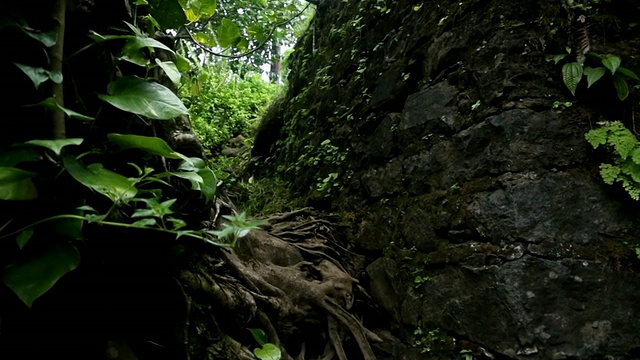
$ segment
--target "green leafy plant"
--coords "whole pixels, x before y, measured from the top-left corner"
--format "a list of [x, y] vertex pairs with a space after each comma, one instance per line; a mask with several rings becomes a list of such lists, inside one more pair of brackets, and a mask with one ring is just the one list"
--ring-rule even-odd
[[200, 75], [187, 81], [186, 85], [181, 90], [182, 98], [189, 110], [191, 121], [195, 131], [204, 146], [213, 153], [218, 151], [229, 142], [231, 138], [241, 134], [248, 137], [252, 129], [257, 126], [258, 120], [265, 110], [267, 106], [281, 90], [281, 86], [264, 82], [257, 74], [241, 77], [235, 74], [224, 64], [199, 69]]
[[[575, 96], [578, 85], [585, 77], [587, 82], [587, 88], [589, 88], [596, 82], [602, 78], [609, 72], [617, 95], [620, 100], [625, 100], [629, 94], [629, 88], [627, 80], [633, 80], [640, 81], [640, 79], [635, 73], [628, 69], [620, 66], [622, 61], [620, 57], [611, 54], [603, 55], [591, 52], [589, 55], [599, 61], [602, 66], [595, 67], [585, 66], [585, 59], [583, 55], [577, 57], [577, 61], [566, 63], [562, 66], [562, 76], [564, 84], [571, 93]], [[554, 61], [556, 64], [565, 58], [567, 54], [554, 56]]]
[[611, 185], [615, 182], [620, 182], [624, 188], [634, 200], [640, 199], [640, 144], [635, 135], [628, 130], [619, 120], [612, 122], [603, 122], [599, 128], [589, 131], [585, 136], [588, 142], [596, 149], [600, 146], [606, 147], [613, 154], [613, 163], [603, 164], [600, 165], [600, 173], [605, 183]]

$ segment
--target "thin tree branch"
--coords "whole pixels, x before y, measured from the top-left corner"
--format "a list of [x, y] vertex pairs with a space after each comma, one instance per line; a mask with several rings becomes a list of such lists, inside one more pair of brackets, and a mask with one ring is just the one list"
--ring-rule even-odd
[[[55, 23], [55, 31], [57, 34], [57, 42], [50, 50], [51, 68], [51, 72], [55, 72], [62, 73], [62, 63], [64, 48], [65, 26], [66, 0], [55, 0], [52, 18]], [[52, 112], [52, 134], [54, 139], [66, 139], [65, 115], [63, 111], [55, 108]], [[58, 83], [53, 83], [52, 90], [52, 95], [61, 107], [64, 107], [64, 99], [63, 82]]]

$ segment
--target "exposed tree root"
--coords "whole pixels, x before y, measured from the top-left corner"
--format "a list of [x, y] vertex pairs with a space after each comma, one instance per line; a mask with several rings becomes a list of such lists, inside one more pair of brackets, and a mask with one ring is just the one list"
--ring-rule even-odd
[[[219, 249], [226, 268], [226, 273], [218, 269], [215, 274], [208, 273], [209, 264], [198, 271], [183, 272], [179, 279], [185, 290], [185, 296], [190, 297], [206, 294], [206, 298], [214, 304], [212, 315], [216, 318], [233, 319], [234, 323], [226, 322], [221, 332], [243, 336], [243, 328], [260, 327], [267, 333], [270, 342], [280, 347], [286, 360], [294, 360], [286, 350], [290, 348], [297, 352], [296, 360], [315, 359], [329, 360], [333, 359], [346, 360], [347, 356], [343, 344], [348, 338], [355, 339], [363, 359], [372, 360], [376, 358], [368, 341], [381, 341], [379, 337], [365, 328], [350, 312], [354, 303], [354, 286], [358, 281], [351, 277], [340, 262], [340, 248], [330, 233], [335, 226], [329, 219], [320, 217], [308, 207], [288, 213], [275, 215], [265, 219], [268, 223], [264, 231], [255, 231], [245, 237], [235, 249]], [[237, 337], [235, 341], [224, 340], [226, 348], [235, 352], [237, 358], [244, 358], [246, 351], [238, 352], [237, 345], [241, 339]], [[326, 340], [325, 346], [319, 347], [322, 335]]]

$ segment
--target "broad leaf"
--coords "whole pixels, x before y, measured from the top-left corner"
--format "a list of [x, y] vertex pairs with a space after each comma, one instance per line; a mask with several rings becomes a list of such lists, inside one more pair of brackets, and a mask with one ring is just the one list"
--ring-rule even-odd
[[40, 85], [50, 79], [50, 74], [48, 70], [41, 68], [37, 68], [17, 63], [13, 63], [26, 75], [27, 75], [34, 85], [37, 90]]
[[241, 35], [239, 27], [231, 20], [227, 18], [223, 18], [219, 27], [216, 33], [219, 45], [223, 48], [226, 48], [237, 44], [241, 40]]
[[280, 350], [275, 344], [267, 343], [262, 346], [262, 348], [258, 348], [254, 349], [254, 354], [258, 359], [263, 360], [280, 360], [282, 355]]
[[49, 149], [59, 156], [63, 147], [70, 145], [80, 145], [84, 139], [80, 138], [72, 138], [70, 139], [46, 140], [31, 140], [24, 143], [28, 144], [44, 147]]
[[584, 67], [584, 74], [585, 74], [587, 78], [588, 88], [601, 78], [606, 72], [606, 69], [602, 67], [594, 68], [588, 67]]
[[175, 153], [164, 140], [156, 137], [151, 137], [136, 135], [126, 135], [114, 133], [107, 134], [108, 139], [123, 149], [128, 149], [133, 148], [140, 149], [148, 153], [165, 157], [177, 159], [181, 157]]
[[172, 53], [176, 53], [174, 51], [162, 43], [154, 39], [148, 37], [136, 36], [128, 41], [123, 50], [126, 55], [129, 51], [138, 50], [145, 47], [159, 48], [167, 51]]
[[615, 74], [616, 71], [619, 67], [621, 63], [621, 59], [617, 56], [613, 55], [608, 55], [601, 60], [604, 66], [611, 71], [612, 74]]
[[42, 159], [41, 153], [32, 148], [28, 147], [21, 147], [2, 152], [0, 152], [0, 167], [13, 167], [18, 164], [24, 162], [34, 161], [38, 161]]
[[198, 171], [198, 175], [200, 175], [203, 181], [200, 185], [199, 189], [202, 194], [205, 198], [207, 202], [213, 201], [217, 192], [218, 180], [216, 177], [214, 172], [210, 168], [206, 168]]
[[177, 29], [186, 24], [187, 20], [182, 8], [177, 1], [157, 0], [150, 0], [151, 7], [149, 9], [151, 14], [163, 29]]
[[177, 54], [175, 64], [177, 68], [180, 72], [187, 72], [191, 69], [191, 65], [188, 59], [183, 56], [179, 54]]
[[108, 87], [108, 93], [111, 95], [98, 95], [101, 99], [122, 110], [147, 117], [153, 119], [165, 120], [188, 114], [188, 110], [176, 95], [169, 89], [159, 84], [153, 82], [149, 82], [137, 77], [124, 77], [110, 83]]
[[617, 71], [618, 73], [633, 79], [636, 80], [640, 81], [640, 79], [635, 73], [628, 69], [624, 67], [619, 67]]
[[0, 167], [0, 200], [29, 200], [37, 198], [38, 194], [35, 186], [31, 179], [33, 177], [37, 175], [35, 173], [12, 167]]
[[562, 69], [563, 81], [574, 97], [575, 93], [578, 84], [582, 77], [583, 73], [583, 67], [575, 61], [571, 63], [564, 64]]
[[103, 168], [101, 164], [92, 164], [85, 168], [74, 156], [68, 155], [63, 156], [63, 163], [65, 168], [73, 178], [82, 184], [108, 197], [114, 202], [126, 202], [136, 196], [137, 190], [135, 186], [136, 181], [115, 173]]
[[80, 255], [76, 248], [68, 244], [57, 246], [45, 253], [37, 257], [30, 257], [28, 261], [23, 263], [10, 265], [6, 268], [3, 280], [6, 285], [30, 308], [35, 300], [40, 297], [53, 287], [58, 280], [78, 266], [80, 261]]
[[617, 93], [618, 98], [622, 101], [626, 99], [628, 97], [629, 93], [629, 88], [627, 82], [621, 77], [617, 75], [613, 77], [613, 83]]
[[209, 17], [215, 14], [217, 6], [216, 0], [189, 0], [179, 2], [183, 6], [186, 17], [189, 22], [194, 22], [198, 20], [203, 17]]
[[59, 110], [64, 112], [68, 117], [76, 119], [86, 121], [90, 121], [95, 120], [95, 118], [84, 115], [63, 107], [59, 105], [56, 99], [51, 97], [44, 100], [39, 103], [33, 106], [41, 106], [47, 108], [51, 110]]
[[177, 67], [174, 63], [170, 61], [166, 62], [162, 62], [160, 59], [156, 58], [155, 61], [157, 65], [161, 67], [167, 76], [175, 85], [179, 85], [180, 83], [181, 76], [180, 72]]
[[253, 337], [260, 346], [262, 346], [266, 343], [268, 342], [268, 338], [266, 334], [262, 329], [254, 328], [249, 328], [248, 330], [250, 331]]
[[248, 35], [251, 40], [255, 40], [261, 43], [267, 39], [267, 35], [265, 33], [263, 26], [259, 24], [253, 24], [246, 29], [246, 31]]
[[197, 33], [193, 34], [194, 39], [199, 43], [204, 45], [208, 47], [214, 47], [218, 45], [218, 44], [214, 38], [208, 34], [199, 32], [201, 33]]
[[33, 228], [29, 228], [21, 232], [17, 235], [16, 242], [19, 248], [22, 249], [32, 237], [34, 232]]
[[27, 35], [43, 44], [46, 47], [51, 47], [57, 43], [57, 33], [52, 31], [53, 32], [40, 32], [25, 26], [26, 27], [21, 27], [22, 31]]

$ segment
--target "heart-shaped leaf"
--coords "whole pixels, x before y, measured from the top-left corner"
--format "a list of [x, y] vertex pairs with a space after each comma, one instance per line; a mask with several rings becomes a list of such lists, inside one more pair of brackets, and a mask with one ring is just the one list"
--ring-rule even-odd
[[124, 77], [110, 83], [108, 87], [108, 93], [111, 95], [98, 95], [101, 99], [122, 110], [147, 117], [152, 119], [165, 120], [188, 114], [188, 110], [176, 95], [169, 89], [157, 83], [149, 82], [137, 77], [132, 76], [130, 77]]
[[30, 257], [26, 262], [18, 264], [14, 264], [7, 267], [3, 278], [4, 282], [28, 307], [32, 306], [34, 301], [40, 297], [53, 287], [58, 280], [78, 266], [80, 261], [80, 255], [76, 248], [68, 244], [57, 246], [38, 257]]
[[218, 43], [221, 47], [226, 48], [237, 44], [241, 39], [241, 35], [239, 27], [231, 20], [227, 18], [223, 18], [219, 27], [218, 26], [217, 35]]
[[263, 360], [280, 360], [282, 355], [280, 349], [276, 345], [269, 343], [265, 343], [262, 348], [258, 348], [254, 349], [254, 354], [258, 359]]
[[49, 149], [59, 156], [63, 147], [70, 145], [80, 145], [84, 139], [80, 138], [72, 138], [70, 139], [46, 140], [31, 140], [24, 143], [28, 144], [44, 147]]
[[611, 71], [612, 74], [615, 74], [616, 71], [619, 67], [621, 63], [621, 59], [617, 56], [613, 55], [608, 55], [601, 60], [604, 66]]
[[584, 74], [587, 78], [588, 88], [601, 78], [606, 73], [606, 69], [602, 67], [594, 68], [588, 67], [584, 67]]
[[126, 135], [114, 133], [107, 134], [109, 140], [123, 149], [129, 149], [133, 148], [140, 149], [148, 153], [165, 157], [177, 159], [180, 158], [165, 141], [159, 138], [136, 135]]
[[622, 101], [626, 99], [628, 97], [629, 93], [629, 88], [627, 82], [621, 77], [616, 75], [613, 79], [613, 83], [617, 93], [618, 98]]
[[66, 155], [63, 158], [63, 163], [65, 168], [73, 178], [82, 184], [108, 197], [114, 202], [126, 202], [131, 199], [137, 194], [137, 190], [135, 186], [135, 179], [129, 179], [123, 176], [103, 168], [101, 164], [92, 164], [85, 168], [74, 156]]

